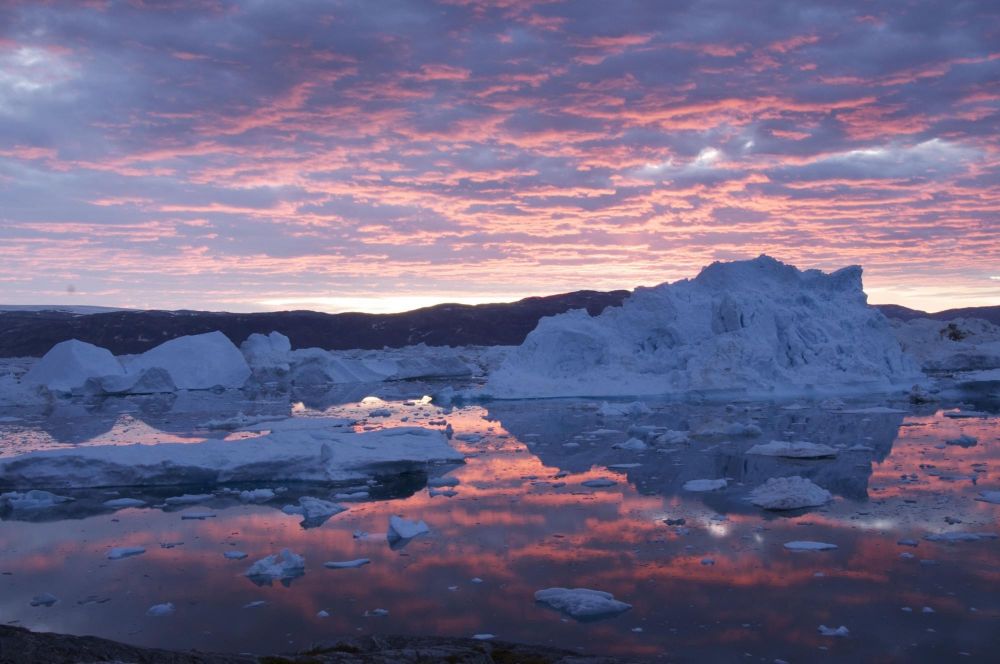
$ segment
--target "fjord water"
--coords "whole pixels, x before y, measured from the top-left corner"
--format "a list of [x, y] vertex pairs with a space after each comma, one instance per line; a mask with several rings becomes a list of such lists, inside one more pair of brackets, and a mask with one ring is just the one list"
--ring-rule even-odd
[[[467, 456], [465, 465], [430, 468], [428, 476], [456, 478], [456, 496], [430, 495], [427, 474], [381, 475], [368, 487], [341, 487], [331, 492], [369, 489], [369, 499], [342, 502], [348, 509], [313, 529], [279, 509], [302, 493], [327, 499], [331, 487], [294, 487], [265, 504], [247, 504], [223, 493], [195, 506], [106, 510], [101, 501], [129, 495], [157, 505], [170, 495], [211, 493], [217, 486], [61, 492], [77, 499], [52, 509], [6, 513], [0, 528], [0, 619], [37, 630], [96, 635], [148, 646], [243, 652], [290, 652], [338, 636], [379, 633], [461, 636], [490, 633], [502, 639], [670, 661], [740, 660], [769, 661], [991, 661], [1000, 643], [1000, 543], [995, 539], [959, 542], [928, 541], [925, 536], [945, 532], [997, 533], [999, 506], [979, 499], [981, 492], [1000, 489], [1000, 422], [997, 401], [966, 399], [963, 409], [985, 411], [981, 417], [945, 417], [957, 403], [916, 406], [879, 400], [850, 401], [838, 411], [808, 401], [728, 404], [646, 400], [650, 414], [601, 417], [593, 400], [502, 401], [441, 409], [418, 399], [436, 386], [410, 383], [358, 386], [308, 399], [292, 394], [195, 393], [63, 403], [46, 409], [0, 412], [0, 454], [78, 445], [174, 442], [254, 435], [204, 427], [242, 413], [245, 417], [334, 415], [359, 418], [357, 430], [404, 424], [454, 428], [453, 445]], [[832, 504], [811, 510], [769, 513], [746, 502], [748, 492], [772, 476], [806, 476], [835, 494]], [[581, 623], [534, 602], [536, 589], [559, 587], [605, 590], [633, 608], [611, 619]], [[250, 564], [285, 547], [306, 558], [304, 576], [262, 586], [243, 575]], [[834, 458], [795, 460], [745, 454], [752, 445], [773, 440], [803, 440], [836, 447]], [[613, 448], [643, 424], [690, 432], [690, 440], [635, 450]], [[425, 520], [432, 532], [391, 549], [384, 537], [390, 515]], [[682, 490], [687, 480], [730, 478], [727, 488], [702, 494]], [[837, 545], [828, 551], [790, 551], [783, 544], [803, 540]], [[372, 562], [357, 569], [327, 569], [323, 562], [363, 558]], [[143, 546], [146, 553], [109, 561], [109, 548]], [[171, 616], [146, 616], [147, 608], [169, 601], [176, 607]], [[818, 626], [849, 628], [847, 637], [823, 636]], [[29, 606], [43, 592], [59, 598], [53, 606]], [[948, 445], [962, 433], [978, 440], [974, 446]], [[245, 560], [226, 559], [224, 552], [245, 551]], [[610, 479], [611, 486], [587, 487], [593, 479]]]

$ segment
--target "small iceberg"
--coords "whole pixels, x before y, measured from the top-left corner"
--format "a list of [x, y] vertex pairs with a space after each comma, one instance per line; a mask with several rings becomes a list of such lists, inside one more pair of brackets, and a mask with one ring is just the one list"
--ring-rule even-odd
[[615, 599], [611, 593], [583, 588], [570, 589], [558, 587], [554, 587], [537, 591], [534, 596], [536, 602], [544, 604], [581, 622], [599, 620], [612, 617], [631, 609], [632, 605]]
[[370, 559], [364, 558], [354, 560], [335, 562], [328, 562], [324, 563], [324, 567], [332, 569], [352, 569], [361, 567], [370, 563]]
[[387, 539], [391, 546], [395, 548], [404, 546], [412, 539], [418, 536], [430, 533], [430, 529], [424, 521], [411, 521], [394, 515], [389, 518], [389, 525], [387, 533]]
[[245, 575], [258, 585], [270, 585], [273, 581], [277, 580], [288, 586], [292, 580], [305, 575], [305, 562], [303, 557], [285, 548], [278, 554], [274, 554], [257, 561], [246, 571]]
[[839, 548], [835, 544], [813, 541], [793, 541], [783, 544], [784, 548], [793, 551], [823, 551], [835, 549]]
[[771, 510], [791, 510], [824, 505], [832, 500], [832, 494], [826, 490], [807, 479], [799, 476], [770, 478], [763, 484], [754, 489], [749, 496], [750, 502], [759, 507]]

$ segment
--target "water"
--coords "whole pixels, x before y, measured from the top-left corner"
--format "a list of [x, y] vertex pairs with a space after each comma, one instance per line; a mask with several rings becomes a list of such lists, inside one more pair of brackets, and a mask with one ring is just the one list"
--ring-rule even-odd
[[[300, 650], [323, 638], [372, 633], [466, 636], [487, 631], [503, 639], [674, 661], [734, 660], [839, 661], [993, 661], [1000, 638], [1000, 541], [941, 543], [922, 539], [928, 533], [955, 531], [996, 533], [999, 506], [975, 500], [981, 490], [1000, 490], [997, 403], [977, 400], [966, 407], [993, 410], [988, 418], [954, 419], [941, 415], [952, 403], [922, 407], [867, 401], [848, 406], [895, 405], [904, 413], [845, 414], [812, 404], [652, 402], [649, 415], [615, 419], [599, 418], [593, 400], [497, 402], [442, 410], [418, 400], [436, 386], [407, 383], [335, 390], [327, 394], [201, 393], [63, 404], [48, 410], [0, 411], [0, 443], [3, 455], [72, 445], [174, 442], [254, 435], [205, 428], [204, 422], [229, 418], [329, 415], [359, 417], [358, 430], [398, 425], [452, 426], [466, 465], [429, 469], [459, 479], [456, 497], [430, 497], [423, 473], [371, 486], [372, 499], [356, 503], [318, 528], [306, 529], [279, 508], [304, 492], [324, 498], [331, 488], [296, 487], [265, 505], [247, 505], [223, 494], [202, 505], [165, 509], [102, 510], [107, 491], [73, 493], [78, 500], [55, 510], [5, 515], [0, 530], [0, 620], [36, 629], [107, 637], [145, 646], [262, 653]], [[787, 513], [765, 512], [745, 502], [747, 492], [771, 476], [809, 476], [837, 497], [825, 508]], [[581, 624], [532, 601], [535, 590], [555, 586], [603, 589], [634, 608], [609, 620]], [[306, 558], [306, 574], [288, 584], [257, 585], [243, 575], [252, 562], [286, 547]], [[822, 442], [839, 448], [835, 459], [791, 460], [745, 455], [749, 446], [774, 439]], [[641, 452], [613, 449], [633, 423], [693, 431], [691, 441]], [[427, 521], [433, 532], [394, 551], [383, 535], [392, 514]], [[685, 480], [731, 477], [728, 489], [709, 493], [684, 492]], [[204, 492], [206, 487], [121, 491], [157, 503], [169, 495]], [[782, 546], [793, 539], [836, 543], [832, 552], [790, 552]], [[105, 558], [109, 547], [144, 546], [147, 553], [114, 562]], [[326, 570], [322, 562], [370, 558], [360, 569]], [[733, 423], [759, 426], [756, 437], [717, 433]], [[166, 618], [147, 617], [149, 606], [170, 601], [177, 611]], [[30, 607], [31, 598], [48, 591], [60, 599], [53, 607]], [[821, 636], [819, 625], [849, 627], [848, 638]], [[962, 433], [979, 439], [971, 448], [943, 444]], [[598, 477], [615, 480], [610, 488], [587, 488], [581, 483]], [[216, 517], [183, 521], [182, 514], [210, 510]], [[223, 558], [230, 549], [248, 553], [244, 561]], [[390, 417], [365, 417], [382, 406], [393, 412]], [[665, 518], [686, 520], [668, 527]], [[241, 608], [262, 599], [263, 607]]]

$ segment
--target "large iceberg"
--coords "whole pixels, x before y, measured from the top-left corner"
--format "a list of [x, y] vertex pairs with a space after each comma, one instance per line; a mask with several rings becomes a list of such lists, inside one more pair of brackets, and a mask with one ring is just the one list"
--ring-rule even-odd
[[981, 371], [1000, 368], [1000, 327], [984, 320], [960, 318], [945, 322], [924, 318], [905, 321], [892, 321], [893, 329], [904, 350], [915, 357], [926, 372], [954, 372]]
[[199, 443], [177, 443], [91, 446], [41, 451], [0, 459], [0, 487], [13, 489], [48, 488], [90, 488], [116, 486], [162, 486], [175, 485], [276, 482], [336, 482], [363, 479], [382, 473], [396, 473], [424, 469], [432, 463], [462, 463], [465, 457], [450, 446], [442, 431], [412, 427], [401, 427], [360, 433], [321, 429], [283, 431], [247, 440], [209, 440]]
[[884, 390], [909, 385], [923, 376], [914, 361], [902, 351], [885, 316], [867, 304], [861, 281], [862, 269], [856, 265], [828, 274], [815, 270], [801, 271], [764, 255], [754, 260], [711, 264], [695, 278], [638, 290], [619, 307], [609, 308], [594, 318], [581, 309], [544, 319], [490, 376], [483, 393], [498, 398], [655, 395], [694, 391], [769, 394]]
[[54, 392], [69, 392], [83, 387], [88, 379], [98, 377], [123, 377], [126, 373], [119, 361], [109, 350], [76, 339], [72, 339], [57, 344], [30, 369], [21, 381], [27, 385], [43, 386]]
[[217, 387], [230, 388], [241, 388], [251, 375], [251, 370], [239, 349], [221, 332], [216, 331], [203, 334], [186, 336], [170, 340], [140, 355], [126, 359], [127, 373], [138, 375], [155, 367], [165, 370], [175, 386], [179, 389], [199, 390]]

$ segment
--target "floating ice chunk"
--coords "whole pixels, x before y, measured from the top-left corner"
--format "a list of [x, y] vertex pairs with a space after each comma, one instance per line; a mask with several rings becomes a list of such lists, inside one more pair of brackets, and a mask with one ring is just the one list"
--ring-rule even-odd
[[632, 608], [630, 604], [616, 600], [611, 593], [583, 588], [570, 589], [558, 587], [554, 587], [537, 591], [534, 595], [535, 601], [549, 606], [579, 621], [585, 621], [598, 620], [615, 616]]
[[117, 498], [104, 501], [103, 505], [108, 508], [113, 509], [134, 508], [146, 506], [148, 502], [133, 498]]
[[849, 636], [849, 629], [844, 625], [834, 628], [823, 625], [820, 625], [818, 629], [821, 635], [825, 636], [840, 637], [845, 637]]
[[832, 495], [826, 490], [807, 479], [799, 476], [771, 478], [751, 492], [749, 498], [751, 503], [759, 507], [772, 510], [789, 510], [821, 506], [832, 500]]
[[330, 616], [329, 612], [325, 610], [319, 610], [321, 611], [317, 612], [316, 616], [320, 618], [326, 618]]
[[375, 418], [381, 418], [388, 417], [392, 416], [392, 410], [388, 408], [377, 408], [369, 411], [368, 416]]
[[164, 502], [165, 504], [173, 506], [184, 505], [191, 505], [205, 502], [214, 498], [214, 495], [210, 494], [184, 494], [180, 496], [167, 497]]
[[648, 449], [647, 444], [638, 438], [631, 438], [623, 442], [613, 444], [611, 448], [635, 451], [642, 451]]
[[241, 560], [247, 558], [247, 554], [241, 551], [231, 550], [232, 551], [227, 551], [223, 554], [226, 559], [235, 560]]
[[264, 600], [256, 600], [246, 604], [241, 608], [248, 609], [259, 608], [264, 606], [268, 603]]
[[449, 489], [433, 489], [433, 488], [429, 490], [429, 497], [436, 497], [441, 496], [449, 498], [458, 495], [457, 491]]
[[106, 557], [111, 560], [116, 560], [145, 553], [146, 549], [143, 547], [136, 546], [132, 547], [114, 547], [110, 549]]
[[928, 541], [943, 542], [971, 542], [992, 539], [997, 539], [998, 535], [993, 533], [962, 532], [956, 531], [943, 533], [925, 535], [924, 539]]
[[701, 559], [700, 564], [704, 566], [713, 566], [715, 565], [715, 561], [713, 558], [709, 557], [704, 557], [706, 558]]
[[452, 487], [460, 485], [460, 481], [457, 477], [451, 476], [446, 476], [444, 477], [439, 477], [428, 480], [428, 486], [433, 487]]
[[654, 438], [654, 443], [658, 445], [669, 445], [684, 444], [690, 442], [690, 439], [687, 431], [680, 431], [668, 430], [661, 433]]
[[685, 482], [682, 488], [687, 491], [696, 492], [705, 492], [714, 491], [725, 488], [728, 484], [728, 480], [724, 478], [718, 479], [696, 479]]
[[389, 521], [389, 525], [387, 533], [387, 539], [391, 545], [398, 543], [401, 545], [417, 536], [430, 533], [430, 529], [424, 521], [413, 521], [405, 519], [395, 515], [391, 515]]
[[[200, 443], [165, 443], [154, 445], [90, 446], [34, 452], [0, 459], [0, 477], [12, 487], [32, 487], [86, 488], [108, 486], [147, 486], [190, 485], [193, 477], [204, 483], [249, 483], [299, 481], [329, 482], [367, 479], [373, 474], [387, 471], [426, 470], [428, 464], [440, 462], [463, 463], [464, 456], [450, 446], [441, 431], [411, 427], [403, 427], [363, 433], [329, 430], [285, 431], [246, 440], [211, 440]], [[170, 505], [185, 503], [167, 499]]]
[[835, 544], [813, 541], [793, 541], [783, 544], [784, 548], [794, 551], [822, 551], [835, 549], [839, 547]]
[[63, 503], [73, 501], [71, 497], [62, 496], [43, 490], [30, 490], [25, 492], [9, 492], [0, 494], [0, 508], [8, 508], [15, 511], [41, 510], [51, 508]]
[[127, 361], [128, 374], [137, 374], [143, 370], [158, 367], [167, 372], [178, 389], [199, 390], [217, 387], [230, 388], [241, 388], [252, 373], [240, 350], [221, 332], [216, 331], [203, 334], [177, 337]]
[[595, 478], [597, 479], [586, 480], [580, 483], [584, 486], [591, 488], [604, 488], [614, 486], [618, 483], [616, 481], [608, 478]]
[[368, 612], [366, 611], [365, 615], [368, 616], [381, 617], [385, 617], [389, 615], [389, 611], [383, 608], [377, 608]]
[[172, 603], [168, 602], [151, 606], [146, 612], [148, 616], [155, 617], [165, 617], [171, 615], [175, 612], [175, 607]]
[[346, 427], [354, 424], [356, 420], [348, 418], [324, 416], [294, 416], [285, 418], [262, 420], [258, 422], [241, 427], [241, 431], [257, 432], [268, 431], [272, 433], [277, 433], [289, 431], [300, 431], [330, 429]]
[[285, 505], [281, 510], [287, 514], [296, 514], [304, 516], [301, 524], [303, 528], [308, 528], [320, 526], [333, 516], [348, 509], [339, 504], [313, 497], [304, 496], [299, 499], [299, 505]]
[[993, 490], [993, 491], [985, 490], [987, 491], [981, 491], [976, 498], [977, 501], [980, 501], [995, 504], [1000, 504], [1000, 491]]
[[354, 560], [335, 562], [337, 561], [327, 562], [323, 566], [331, 569], [348, 569], [361, 567], [370, 563], [370, 559], [364, 558]]
[[755, 445], [746, 451], [747, 455], [755, 455], [794, 458], [816, 458], [833, 457], [837, 455], [837, 450], [827, 445], [801, 441], [772, 441], [768, 443]]
[[258, 585], [270, 585], [273, 580], [288, 582], [305, 574], [305, 562], [303, 557], [285, 548], [278, 554], [273, 554], [255, 562], [244, 574]]
[[617, 418], [637, 416], [649, 414], [653, 411], [644, 403], [639, 401], [629, 403], [615, 403], [603, 402], [597, 411], [598, 415], [605, 418]]
[[480, 442], [483, 438], [482, 434], [472, 433], [466, 433], [455, 436], [455, 439], [460, 441], [473, 443]]
[[972, 447], [978, 444], [977, 438], [964, 434], [955, 438], [946, 440], [945, 443], [948, 445], [963, 447]]
[[490, 640], [495, 638], [495, 635], [490, 633], [476, 633], [471, 638], [475, 640]]
[[252, 334], [240, 345], [240, 349], [246, 361], [255, 374], [286, 374], [290, 369], [289, 363], [291, 348], [291, 344], [288, 337], [276, 331], [273, 331], [267, 335], [256, 333]]
[[640, 463], [621, 463], [617, 464], [610, 464], [606, 467], [610, 470], [626, 470], [640, 467], [643, 465]]
[[84, 386], [88, 379], [106, 376], [122, 376], [126, 373], [120, 362], [106, 349], [75, 339], [71, 339], [57, 344], [36, 363], [30, 369], [21, 380], [24, 384], [34, 386], [43, 386], [54, 392], [70, 392]]
[[263, 503], [273, 499], [276, 495], [273, 489], [265, 488], [261, 488], [257, 489], [240, 491], [239, 498], [242, 502], [253, 503]]
[[42, 593], [42, 594], [34, 596], [30, 602], [30, 606], [35, 607], [39, 606], [46, 607], [50, 607], [58, 602], [58, 598], [49, 593]]

